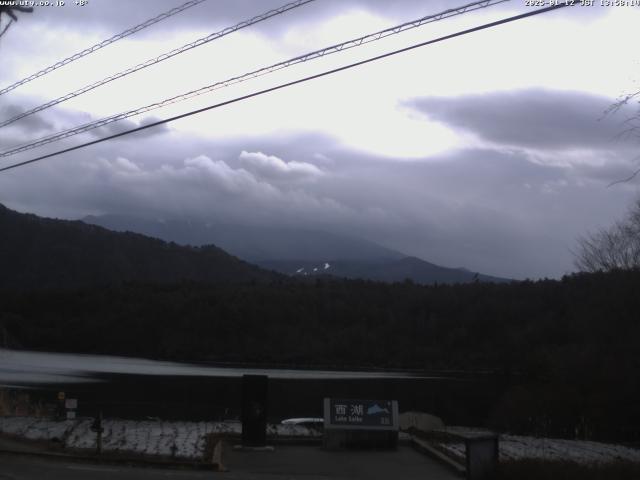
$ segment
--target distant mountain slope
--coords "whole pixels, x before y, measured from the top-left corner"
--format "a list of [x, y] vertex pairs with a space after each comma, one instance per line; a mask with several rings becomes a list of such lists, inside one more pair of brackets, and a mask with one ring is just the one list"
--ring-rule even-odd
[[510, 280], [476, 273], [465, 269], [442, 267], [417, 258], [408, 256], [365, 240], [315, 231], [234, 225], [210, 225], [184, 220], [151, 220], [123, 215], [86, 216], [83, 221], [118, 231], [131, 231], [187, 245], [215, 244], [234, 255], [267, 269], [293, 276], [305, 277], [317, 275], [328, 275], [336, 277], [357, 278], [388, 282], [403, 281], [407, 278], [421, 284], [444, 283], [462, 283], [475, 281], [496, 282], [505, 282]]
[[110, 284], [128, 281], [155, 282], [165, 283], [186, 280], [202, 282], [233, 282], [266, 281], [276, 278], [277, 274], [265, 271], [231, 256], [215, 246], [199, 247], [186, 247], [132, 233], [118, 233], [96, 226], [77, 221], [67, 221], [42, 218], [35, 215], [18, 213], [0, 205], [0, 288], [28, 288], [73, 287]]
[[474, 282], [475, 281], [500, 283], [512, 281], [508, 279], [486, 275], [464, 269], [447, 268], [430, 263], [415, 257], [406, 257], [398, 260], [372, 261], [322, 261], [318, 262], [298, 261], [270, 261], [258, 262], [259, 265], [267, 269], [274, 270], [288, 275], [305, 277], [323, 275], [329, 275], [337, 277], [354, 278], [387, 282], [397, 282], [409, 279], [417, 283], [424, 284], [443, 283], [448, 284]]
[[214, 244], [235, 256], [254, 263], [269, 260], [292, 260], [315, 261], [322, 258], [352, 260], [398, 260], [406, 256], [400, 253], [365, 240], [323, 232], [298, 229], [236, 225], [232, 224], [207, 224], [185, 220], [151, 220], [123, 215], [86, 216], [82, 221], [117, 231], [131, 231], [184, 245], [195, 245]]

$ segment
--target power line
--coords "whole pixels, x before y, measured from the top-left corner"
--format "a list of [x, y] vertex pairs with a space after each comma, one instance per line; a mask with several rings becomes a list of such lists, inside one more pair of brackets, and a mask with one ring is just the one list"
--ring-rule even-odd
[[122, 32], [111, 37], [87, 48], [71, 56], [59, 61], [52, 65], [0, 90], [0, 96], [22, 85], [51, 72], [61, 67], [92, 53], [113, 43], [168, 18], [185, 10], [206, 1], [207, 0], [191, 0], [183, 4]]
[[161, 62], [192, 49], [208, 43], [239, 30], [307, 4], [316, 0], [297, 0], [254, 17], [248, 20], [243, 21], [235, 25], [201, 38], [141, 63], [74, 91], [43, 104], [30, 110], [26, 111], [0, 123], [0, 127], [4, 127], [21, 119], [56, 105], [65, 101], [79, 96], [103, 85]]
[[333, 69], [258, 91], [172, 117], [89, 142], [4, 167], [0, 168], [1, 172], [16, 168], [76, 150], [167, 123], [245, 100], [309, 81], [337, 73], [426, 46], [497, 26], [555, 10], [572, 5], [567, 2], [535, 10], [478, 26], [416, 44]]
[[0, 158], [9, 156], [98, 128], [114, 122], [154, 110], [222, 88], [274, 72], [304, 62], [336, 53], [368, 43], [430, 23], [509, 1], [510, 0], [481, 0], [459, 7], [446, 10], [437, 14], [427, 16], [373, 33], [337, 44], [299, 56], [238, 76], [214, 83], [168, 99], [114, 115], [41, 138], [36, 141], [16, 146], [0, 153]]

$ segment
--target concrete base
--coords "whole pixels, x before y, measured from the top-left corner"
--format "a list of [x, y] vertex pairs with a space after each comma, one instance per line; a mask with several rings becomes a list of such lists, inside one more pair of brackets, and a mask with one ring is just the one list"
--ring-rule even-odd
[[258, 452], [272, 452], [276, 449], [272, 446], [262, 446], [256, 447], [240, 445], [234, 445], [233, 448], [234, 451]]
[[323, 446], [325, 450], [358, 449], [396, 449], [398, 444], [398, 431], [392, 431], [349, 430], [336, 429], [326, 429], [324, 433]]

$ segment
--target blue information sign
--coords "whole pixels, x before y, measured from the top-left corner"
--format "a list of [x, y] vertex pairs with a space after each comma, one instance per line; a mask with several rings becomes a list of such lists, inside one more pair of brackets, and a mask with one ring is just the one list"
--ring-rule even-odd
[[397, 419], [397, 402], [389, 400], [370, 400], [348, 399], [332, 399], [325, 399], [325, 427], [344, 428], [389, 429], [396, 429], [398, 424]]

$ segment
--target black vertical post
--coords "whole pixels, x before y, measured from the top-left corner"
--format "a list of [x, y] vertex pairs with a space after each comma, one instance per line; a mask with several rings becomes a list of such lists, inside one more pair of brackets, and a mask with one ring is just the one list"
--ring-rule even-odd
[[266, 445], [267, 409], [268, 399], [268, 376], [264, 375], [243, 375], [242, 384], [242, 442], [243, 446], [260, 447]]
[[101, 454], [102, 450], [102, 446], [103, 420], [103, 414], [101, 410], [99, 413], [98, 421], [97, 442], [97, 454]]
[[94, 421], [90, 427], [92, 431], [96, 432], [97, 437], [96, 444], [96, 452], [98, 455], [101, 454], [102, 448], [102, 444], [103, 422], [103, 415], [100, 409], [98, 416], [94, 420]]
[[465, 439], [466, 449], [466, 475], [467, 480], [491, 480], [496, 474], [499, 461], [499, 443], [498, 436], [494, 434], [490, 434]]
[[58, 401], [57, 406], [57, 412], [56, 412], [58, 421], [59, 420], [66, 420], [66, 415], [65, 400], [66, 396], [65, 392], [61, 391], [59, 391], [57, 397]]

